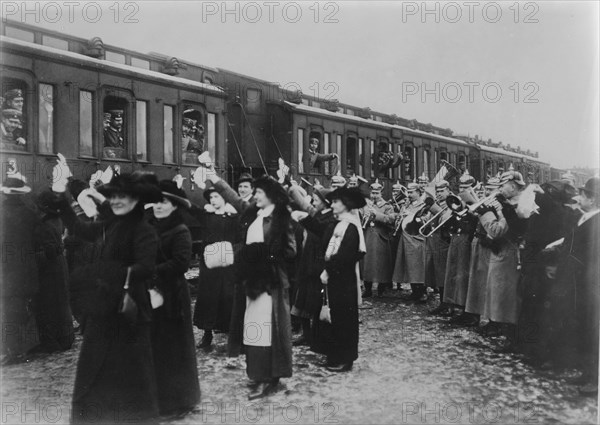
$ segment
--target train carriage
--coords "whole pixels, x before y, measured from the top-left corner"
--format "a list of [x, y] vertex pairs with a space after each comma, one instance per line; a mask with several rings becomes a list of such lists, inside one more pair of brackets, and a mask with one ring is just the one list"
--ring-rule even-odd
[[[18, 89], [24, 97], [21, 134], [25, 144], [3, 142], [1, 149], [4, 167], [11, 166], [26, 176], [35, 189], [48, 185], [57, 152], [64, 154], [76, 178], [86, 180], [98, 169], [104, 170], [108, 165], [117, 166], [121, 172], [144, 170], [155, 172], [160, 179], [170, 179], [179, 174], [186, 178], [185, 188], [193, 201], [203, 202], [199, 191], [193, 192], [189, 175], [198, 167], [197, 154], [207, 149], [219, 166], [224, 167], [227, 162], [225, 143], [226, 128], [222, 113], [226, 110], [226, 94], [214, 84], [199, 81], [203, 74], [201, 70], [196, 70], [194, 79], [177, 77], [157, 55], [145, 55], [96, 43], [18, 24], [11, 24], [4, 27], [0, 43], [2, 58], [2, 95]], [[119, 117], [121, 125], [115, 141], [106, 135], [112, 117]], [[186, 121], [192, 129], [185, 129]]]

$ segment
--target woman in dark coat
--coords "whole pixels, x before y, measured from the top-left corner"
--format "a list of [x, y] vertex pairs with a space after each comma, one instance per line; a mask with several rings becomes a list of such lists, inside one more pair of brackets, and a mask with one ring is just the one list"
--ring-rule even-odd
[[325, 269], [321, 276], [331, 315], [331, 323], [320, 321], [318, 315], [315, 317], [313, 350], [327, 355], [326, 368], [331, 371], [343, 372], [351, 369], [354, 361], [358, 358], [359, 327], [358, 304], [359, 285], [358, 262], [364, 255], [366, 248], [359, 217], [355, 210], [362, 207], [367, 203], [358, 189], [338, 188], [328, 196], [332, 203], [332, 210], [338, 221], [326, 227], [309, 218], [303, 220], [303, 225], [313, 231], [323, 235], [323, 247], [325, 247]]
[[[158, 416], [156, 380], [152, 352], [150, 326], [152, 311], [148, 290], [148, 283], [155, 272], [158, 238], [153, 227], [144, 220], [143, 204], [163, 200], [154, 175], [125, 173], [113, 178], [111, 182], [100, 187], [91, 194], [101, 203], [101, 209], [106, 210], [105, 195], [108, 199], [113, 216], [108, 219], [91, 223], [80, 221], [72, 210], [66, 197], [62, 197], [61, 214], [63, 220], [73, 235], [92, 241], [99, 237], [102, 241], [100, 257], [93, 263], [74, 271], [71, 277], [71, 284], [86, 317], [86, 321], [75, 381], [71, 422], [76, 423], [119, 423], [128, 421], [137, 422], [147, 421]], [[137, 314], [131, 319], [119, 313], [119, 305], [126, 291], [137, 304]], [[124, 285], [129, 274], [129, 289], [124, 290]], [[69, 175], [64, 170], [58, 169], [57, 175]]]
[[179, 209], [192, 206], [184, 191], [178, 188], [174, 181], [161, 181], [160, 186], [163, 197], [163, 201], [153, 204], [154, 217], [151, 221], [160, 237], [156, 265], [156, 275], [153, 281], [163, 298], [163, 305], [153, 310], [152, 341], [158, 393], [159, 413], [164, 414], [181, 413], [191, 410], [200, 400], [200, 393], [191, 312], [191, 301], [188, 284], [183, 274], [188, 270], [192, 252], [192, 241], [190, 232], [184, 222]]
[[58, 211], [52, 206], [57, 204], [55, 194], [48, 190], [38, 194], [37, 205], [41, 212], [41, 222], [35, 230], [35, 238], [37, 249], [40, 253], [38, 257], [39, 291], [36, 300], [36, 317], [40, 338], [41, 345], [39, 349], [47, 352], [62, 351], [70, 349], [74, 341], [74, 333], [72, 317], [67, 287], [68, 271], [66, 259], [64, 253], [64, 246], [62, 237], [65, 229]]
[[221, 245], [213, 245], [206, 250], [208, 245], [223, 242], [235, 243], [238, 219], [235, 209], [225, 201], [215, 188], [204, 190], [204, 196], [208, 203], [203, 211], [198, 211], [195, 215], [200, 223], [200, 232], [202, 239], [201, 247], [200, 274], [199, 285], [194, 314], [194, 325], [205, 332], [198, 348], [208, 348], [212, 343], [213, 331], [228, 333], [233, 301], [233, 290], [235, 275], [234, 265], [224, 267], [220, 266], [208, 268], [205, 259], [205, 255], [219, 256], [217, 263], [226, 264], [227, 256], [233, 257], [233, 252], [216, 252], [216, 247]]
[[35, 247], [34, 230], [39, 224], [39, 219], [33, 209], [29, 208], [24, 201], [26, 194], [30, 192], [31, 188], [25, 184], [24, 178], [7, 177], [1, 187], [2, 207], [0, 211], [1, 230], [0, 237], [4, 253], [3, 263], [0, 269], [1, 273], [0, 310], [3, 327], [3, 334], [1, 347], [3, 356], [3, 364], [20, 361], [25, 353], [38, 344], [37, 328], [34, 314], [33, 301], [38, 289], [38, 274]]
[[302, 227], [303, 219], [309, 216], [317, 222], [322, 227], [337, 222], [330, 207], [330, 203], [326, 198], [327, 194], [331, 193], [333, 189], [327, 189], [321, 186], [314, 186], [312, 196], [312, 204], [305, 200], [302, 195], [302, 191], [298, 185], [292, 185], [289, 189], [289, 196], [302, 211], [292, 212], [292, 217], [299, 220], [303, 235], [300, 244], [296, 271], [297, 285], [297, 290], [293, 299], [292, 315], [298, 317], [302, 324], [302, 336], [293, 342], [294, 345], [310, 345], [311, 329], [310, 322], [321, 309], [321, 294], [322, 286], [320, 275], [324, 268], [324, 258], [325, 248], [322, 244], [322, 237]]
[[[242, 200], [212, 169], [209, 178], [218, 192], [240, 213], [239, 251], [235, 252], [235, 262], [238, 269], [229, 338], [229, 355], [236, 355], [240, 352], [243, 342], [246, 354], [247, 373], [254, 386], [249, 395], [250, 400], [262, 397], [274, 390], [280, 378], [292, 376], [291, 322], [289, 300], [289, 282], [287, 274], [288, 262], [295, 258], [296, 248], [288, 207], [288, 197], [283, 187], [272, 178], [265, 176], [255, 181], [255, 205]], [[239, 295], [245, 293], [244, 297]]]

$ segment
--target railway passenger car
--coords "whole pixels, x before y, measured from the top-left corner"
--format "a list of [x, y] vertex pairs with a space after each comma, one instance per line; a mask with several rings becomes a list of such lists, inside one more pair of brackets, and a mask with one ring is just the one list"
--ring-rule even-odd
[[[160, 179], [170, 179], [179, 174], [186, 178], [184, 187], [193, 200], [202, 203], [199, 191], [193, 191], [189, 174], [198, 167], [197, 154], [207, 149], [221, 167], [228, 162], [225, 141], [226, 129], [223, 117], [226, 107], [226, 93], [212, 82], [217, 70], [181, 62], [176, 59], [156, 54], [144, 54], [104, 45], [99, 37], [87, 40], [8, 21], [3, 27], [0, 42], [2, 57], [2, 97], [19, 90], [23, 97], [21, 134], [25, 143], [3, 141], [1, 151], [5, 168], [8, 158], [36, 189], [47, 186], [58, 152], [65, 156], [76, 178], [87, 180], [98, 168], [103, 170], [109, 165], [118, 166], [123, 173], [138, 170], [154, 171]], [[121, 129], [115, 133], [117, 142], [107, 136], [107, 127], [120, 125]]]

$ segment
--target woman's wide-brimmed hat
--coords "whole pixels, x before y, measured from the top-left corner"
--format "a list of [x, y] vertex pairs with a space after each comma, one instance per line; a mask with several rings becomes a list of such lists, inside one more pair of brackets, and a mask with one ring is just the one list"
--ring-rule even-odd
[[335, 200], [339, 200], [349, 209], [356, 209], [364, 207], [366, 205], [366, 201], [362, 193], [358, 188], [353, 188], [341, 187], [336, 189], [327, 195], [327, 199], [332, 202]]
[[276, 180], [272, 177], [266, 175], [259, 178], [254, 181], [254, 185], [255, 189], [261, 189], [265, 192], [266, 196], [270, 199], [272, 203], [277, 204], [287, 204], [289, 201], [288, 195], [282, 185]]
[[172, 202], [176, 204], [185, 208], [191, 208], [192, 204], [187, 197], [185, 191], [177, 187], [177, 183], [171, 180], [163, 180], [159, 182], [159, 186], [162, 193], [163, 197], [168, 199]]
[[133, 173], [125, 173], [115, 176], [111, 181], [96, 188], [98, 192], [107, 197], [116, 194], [124, 194], [129, 195], [140, 200], [141, 203], [150, 203], [161, 202], [163, 197], [157, 177], [152, 173], [137, 171]]

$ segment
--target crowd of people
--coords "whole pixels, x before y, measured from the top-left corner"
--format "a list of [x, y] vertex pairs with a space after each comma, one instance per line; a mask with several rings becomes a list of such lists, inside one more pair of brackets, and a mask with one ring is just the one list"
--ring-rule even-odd
[[[200, 400], [196, 350], [213, 346], [213, 332], [227, 333], [227, 356], [245, 355], [251, 401], [265, 396], [278, 389], [279, 380], [292, 376], [292, 346], [305, 345], [325, 356], [321, 366], [336, 374], [350, 371], [358, 357], [360, 307], [364, 300], [410, 284], [410, 294], [404, 301], [424, 304], [439, 295], [439, 305], [429, 313], [446, 318], [451, 325], [476, 327], [483, 335], [504, 335], [502, 351], [522, 351], [542, 367], [578, 367], [583, 373], [577, 379], [582, 393], [597, 393], [598, 365], [598, 232], [600, 184], [596, 176], [577, 191], [569, 178], [527, 186], [519, 172], [510, 170], [479, 185], [466, 171], [458, 178], [459, 192], [454, 196], [450, 181], [420, 179], [406, 187], [395, 183], [390, 201], [384, 201], [379, 181], [361, 189], [359, 177], [333, 176], [331, 187], [302, 187], [288, 176], [255, 178], [242, 173], [234, 189], [209, 165], [199, 167], [192, 180], [204, 192], [205, 206], [193, 205], [177, 181], [163, 180], [148, 172], [115, 173], [110, 181], [93, 179], [88, 183], [73, 179], [65, 159], [59, 158], [52, 186], [36, 195], [33, 207], [26, 202], [31, 190], [20, 173], [13, 172], [3, 181], [2, 240], [5, 258], [2, 271], [3, 362], [18, 362], [28, 352], [69, 350], [74, 342], [73, 317], [83, 333], [73, 396], [72, 422], [118, 422], [125, 417], [141, 421], [190, 411]], [[186, 275], [195, 251], [200, 269], [194, 307]], [[200, 245], [195, 247], [187, 223], [190, 216], [199, 224]], [[193, 325], [204, 332], [200, 341], [194, 341]], [[300, 332], [294, 340], [292, 328]]]

